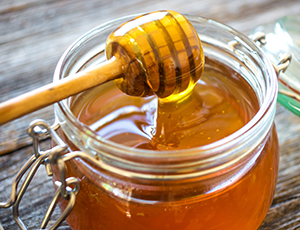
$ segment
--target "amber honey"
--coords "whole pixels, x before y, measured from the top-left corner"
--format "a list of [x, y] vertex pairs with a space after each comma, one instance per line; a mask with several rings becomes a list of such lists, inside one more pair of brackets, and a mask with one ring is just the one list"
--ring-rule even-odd
[[[264, 140], [262, 148], [256, 147], [250, 154], [255, 159], [246, 163], [240, 162], [228, 169], [213, 173], [213, 176], [185, 178], [181, 178], [177, 180], [144, 180], [128, 177], [93, 166], [81, 160], [77, 160], [68, 163], [67, 174], [79, 178], [81, 182], [81, 190], [77, 197], [76, 204], [67, 221], [73, 229], [134, 230], [169, 230], [228, 229], [257, 229], [267, 212], [271, 204], [276, 183], [278, 166], [278, 142], [274, 126]], [[150, 150], [157, 152], [167, 150], [174, 153], [179, 150], [192, 149], [210, 144], [227, 137], [241, 128], [250, 121], [259, 109], [259, 102], [253, 90], [246, 81], [236, 72], [215, 60], [207, 59], [205, 71], [192, 92], [181, 100], [165, 103], [155, 97], [143, 98], [130, 97], [121, 92], [113, 85], [91, 91], [74, 99], [70, 106], [75, 116], [103, 139], [135, 149]], [[71, 150], [78, 150], [71, 142], [65, 139]], [[66, 202], [61, 202], [60, 206], [64, 208]]]
[[257, 111], [259, 107], [257, 99], [254, 93], [250, 87], [241, 76], [227, 68], [219, 66], [218, 71], [211, 66], [218, 63], [212, 63], [208, 58], [206, 65], [206, 70], [192, 92], [179, 100], [165, 103], [156, 97], [145, 98], [131, 97], [126, 95], [113, 86], [100, 93], [95, 90], [87, 94], [73, 102], [72, 109], [73, 113], [82, 122], [87, 125], [102, 138], [108, 140], [131, 147], [153, 150], [170, 150], [183, 149], [197, 147], [209, 144], [227, 136], [238, 130], [248, 122], [254, 115]]

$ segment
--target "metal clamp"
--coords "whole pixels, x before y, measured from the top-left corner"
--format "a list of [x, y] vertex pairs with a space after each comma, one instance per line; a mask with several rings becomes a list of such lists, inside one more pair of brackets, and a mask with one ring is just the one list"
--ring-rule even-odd
[[[7, 208], [12, 207], [13, 216], [20, 229], [27, 230], [27, 228], [19, 215], [19, 205], [29, 185], [41, 164], [45, 164], [48, 176], [52, 176], [51, 168], [49, 164], [57, 164], [60, 171], [60, 181], [56, 181], [55, 184], [59, 186], [52, 200], [40, 226], [40, 230], [46, 227], [57, 204], [59, 197], [62, 197], [66, 200], [68, 200], [68, 204], [66, 208], [58, 219], [49, 229], [56, 229], [69, 214], [75, 205], [76, 195], [78, 194], [80, 187], [80, 183], [78, 179], [73, 177], [66, 178], [65, 171], [65, 161], [61, 156], [68, 151], [67, 146], [60, 138], [49, 124], [42, 120], [36, 120], [30, 124], [28, 131], [29, 135], [33, 138], [34, 155], [30, 158], [17, 174], [12, 183], [10, 198], [7, 202], [0, 202], [0, 208]], [[40, 148], [39, 139], [48, 134], [57, 145], [51, 149], [43, 151]], [[27, 171], [28, 173], [19, 190], [19, 183], [26, 173]], [[72, 184], [74, 185], [74, 189], [68, 186]]]
[[[66, 218], [69, 215], [75, 204], [76, 197], [80, 189], [80, 182], [77, 178], [71, 177], [67, 178], [65, 164], [66, 162], [75, 158], [80, 158], [86, 161], [97, 165], [98, 161], [90, 155], [80, 151], [68, 151], [68, 147], [57, 134], [54, 130], [60, 126], [53, 125], [51, 126], [46, 122], [42, 120], [36, 120], [31, 123], [27, 133], [33, 138], [34, 154], [20, 170], [15, 177], [12, 185], [10, 199], [6, 202], [0, 203], [0, 208], [8, 208], [12, 206], [13, 216], [20, 229], [27, 230], [27, 228], [19, 216], [19, 205], [21, 200], [40, 165], [44, 164], [48, 176], [52, 176], [52, 165], [56, 165], [58, 167], [60, 180], [54, 182], [57, 187], [57, 190], [51, 202], [39, 228], [40, 229], [44, 229], [47, 225], [56, 206], [60, 197], [68, 201], [67, 207], [66, 207], [61, 215], [49, 229], [53, 230], [57, 228]], [[39, 140], [46, 135], [50, 135], [51, 139], [56, 145], [51, 149], [43, 151], [40, 149]], [[28, 173], [20, 189], [18, 189], [19, 183], [26, 173], [27, 171]], [[69, 185], [73, 185], [73, 190]], [[1, 224], [0, 229], [1, 230]]]
[[[291, 54], [286, 53], [282, 55], [278, 63], [279, 64], [272, 63], [278, 77], [281, 72], [285, 72], [289, 65], [290, 65], [292, 57]], [[252, 38], [254, 42], [260, 44], [258, 45], [262, 46], [266, 44], [266, 37], [264, 33], [260, 32], [259, 32], [255, 34], [254, 34]]]
[[[283, 72], [284, 73], [289, 66], [291, 62], [292, 58], [292, 55], [287, 53], [284, 53], [280, 58], [279, 62], [276, 64], [272, 62], [272, 64], [274, 68], [278, 78], [279, 78], [281, 72]], [[266, 44], [266, 35], [262, 32], [257, 32], [257, 33], [250, 37], [260, 48]], [[295, 99], [299, 101], [300, 103], [300, 96], [294, 92], [281, 89], [279, 89], [279, 93]], [[236, 40], [235, 40], [228, 42], [229, 47], [234, 50], [236, 49], [236, 46], [240, 44], [240, 42]]]
[[[278, 64], [272, 63], [278, 77], [279, 78], [281, 72], [283, 72], [284, 73], [291, 63], [292, 59], [292, 55], [287, 53], [284, 53], [280, 58]], [[264, 33], [260, 32], [257, 33], [252, 36], [252, 39], [261, 46], [266, 44], [266, 37]], [[291, 91], [282, 89], [278, 89], [280, 90], [278, 92], [283, 95], [287, 96], [296, 100], [300, 102], [300, 97], [292, 88]]]

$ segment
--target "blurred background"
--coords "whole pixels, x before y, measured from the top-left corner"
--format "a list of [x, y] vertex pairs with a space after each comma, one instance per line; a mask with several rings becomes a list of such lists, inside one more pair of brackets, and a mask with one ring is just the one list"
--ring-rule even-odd
[[[228, 25], [245, 34], [250, 34], [251, 29], [261, 24], [272, 23], [277, 19], [287, 14], [300, 14], [300, 0], [179, 0], [87, 0], [0, 0], [0, 102], [4, 101], [51, 82], [55, 66], [63, 52], [78, 38], [91, 29], [107, 21], [127, 15], [164, 9], [173, 10], [183, 13], [201, 16], [213, 19]], [[298, 207], [300, 201], [295, 192], [300, 187], [299, 176], [289, 176], [291, 171], [299, 171], [300, 162], [295, 156], [300, 152], [298, 144], [300, 125], [299, 118], [279, 106], [276, 118], [280, 138], [282, 158], [279, 185], [272, 208], [261, 229], [281, 229], [296, 228], [300, 223], [300, 215]], [[28, 157], [32, 154], [31, 139], [27, 136], [26, 131], [29, 122], [36, 118], [44, 118], [51, 124], [54, 119], [53, 108], [50, 106], [41, 110], [25, 116], [7, 124], [0, 126], [0, 155], [5, 155], [0, 158], [0, 201], [9, 196], [10, 186], [13, 176]], [[28, 198], [24, 205], [21, 213], [31, 229], [37, 229], [37, 221], [41, 220], [47, 206], [54, 194], [50, 178], [42, 174], [37, 180], [36, 185], [41, 187], [34, 187], [30, 190], [34, 196]], [[0, 221], [5, 229], [17, 229], [9, 210], [0, 210]], [[287, 187], [285, 183], [292, 184], [289, 190], [280, 188]], [[69, 229], [65, 224], [59, 229]], [[295, 125], [289, 122], [296, 119]], [[289, 132], [290, 136], [282, 135]], [[287, 123], [282, 125], [283, 120]], [[49, 140], [44, 143], [49, 144]]]

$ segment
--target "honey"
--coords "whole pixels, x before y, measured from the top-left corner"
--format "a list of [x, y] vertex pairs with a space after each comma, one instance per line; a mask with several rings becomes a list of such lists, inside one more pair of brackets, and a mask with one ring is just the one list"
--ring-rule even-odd
[[[245, 169], [239, 167], [228, 175], [231, 179], [227, 180], [222, 175], [212, 179], [197, 179], [173, 181], [162, 181], [137, 183], [134, 179], [115, 175], [81, 160], [70, 162], [67, 169], [68, 176], [74, 176], [81, 179], [81, 190], [77, 197], [76, 205], [67, 220], [72, 229], [139, 230], [156, 230], [241, 229], [255, 229], [259, 226], [270, 207], [277, 177], [278, 163], [278, 141], [273, 127], [270, 135], [265, 141], [264, 149], [253, 151], [252, 155], [259, 155], [251, 168], [243, 175], [239, 176]], [[128, 147], [159, 151], [194, 148], [212, 143], [229, 135], [241, 128], [254, 116], [259, 108], [258, 101], [252, 89], [244, 79], [236, 72], [214, 60], [207, 59], [205, 70], [192, 93], [181, 101], [162, 103], [156, 97], [144, 98], [130, 97], [119, 91], [114, 85], [99, 88], [82, 95], [74, 100], [71, 105], [72, 110], [79, 120], [87, 125], [102, 138]], [[73, 151], [77, 149], [72, 143], [65, 139]], [[66, 203], [60, 204], [63, 209]]]
[[[165, 103], [156, 97], [146, 98], [131, 97], [126, 95], [113, 86], [109, 90], [107, 86], [104, 92], [90, 92], [82, 98], [76, 100], [71, 107], [74, 114], [79, 120], [87, 125], [98, 134], [101, 138], [131, 147], [153, 150], [160, 150], [183, 149], [197, 147], [212, 143], [231, 134], [239, 129], [247, 123], [254, 115], [257, 111], [259, 107], [257, 99], [255, 95], [242, 77], [228, 68], [217, 69], [212, 67], [213, 63], [208, 59], [206, 62], [206, 70], [192, 92], [184, 98]], [[228, 79], [228, 75], [233, 77]]]

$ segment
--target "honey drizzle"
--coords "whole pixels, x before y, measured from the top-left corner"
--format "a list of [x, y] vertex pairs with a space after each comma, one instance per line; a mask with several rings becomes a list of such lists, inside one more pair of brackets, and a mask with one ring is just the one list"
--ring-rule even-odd
[[240, 75], [227, 67], [211, 60], [207, 59], [207, 66], [201, 78], [196, 85], [194, 90], [180, 100], [166, 103], [162, 100], [153, 97], [147, 98], [138, 98], [128, 96], [120, 92], [112, 86], [110, 88], [103, 91], [104, 87], [100, 87], [102, 92], [95, 91], [84, 99], [78, 100], [82, 103], [75, 103], [72, 109], [79, 120], [87, 124], [103, 138], [131, 147], [154, 150], [171, 150], [192, 148], [205, 145], [221, 139], [231, 134], [239, 129], [249, 121], [257, 111], [259, 107], [257, 99], [252, 89]]

